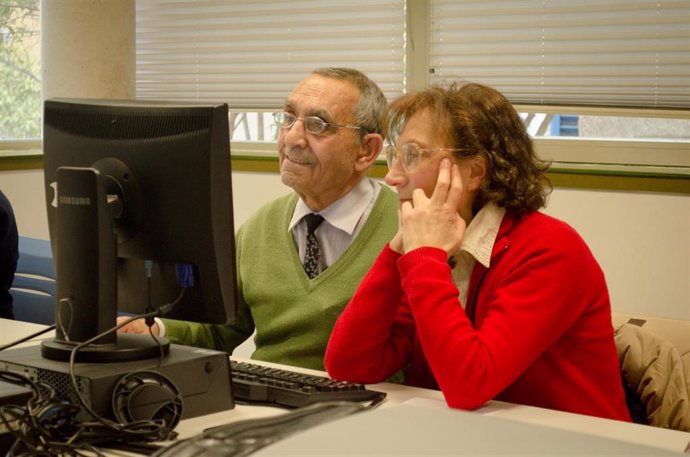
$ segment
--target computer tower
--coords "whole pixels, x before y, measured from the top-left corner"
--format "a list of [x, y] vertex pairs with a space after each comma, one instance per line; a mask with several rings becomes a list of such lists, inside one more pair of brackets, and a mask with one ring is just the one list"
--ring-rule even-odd
[[[168, 355], [160, 359], [156, 358], [128, 362], [108, 363], [75, 363], [75, 378], [79, 393], [87, 406], [96, 413], [111, 420], [117, 420], [123, 414], [133, 420], [153, 418], [156, 411], [170, 407], [167, 403], [174, 402], [181, 403], [181, 419], [194, 417], [231, 409], [235, 406], [231, 386], [230, 362], [227, 354], [223, 352], [172, 344]], [[42, 358], [40, 345], [16, 349], [3, 351], [0, 355], [0, 369], [22, 374], [35, 382], [43, 382], [53, 387], [58, 397], [81, 408], [77, 420], [91, 420], [91, 416], [81, 405], [71, 379], [69, 363]]]

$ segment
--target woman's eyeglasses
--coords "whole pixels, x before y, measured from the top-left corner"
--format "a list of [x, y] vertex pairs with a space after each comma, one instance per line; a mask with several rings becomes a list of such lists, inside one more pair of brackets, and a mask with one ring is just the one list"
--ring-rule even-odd
[[275, 113], [272, 115], [277, 126], [284, 129], [289, 129], [294, 125], [297, 120], [301, 120], [303, 122], [305, 130], [310, 134], [319, 135], [323, 133], [328, 127], [337, 128], [342, 128], [359, 129], [362, 127], [349, 125], [344, 125], [329, 123], [316, 116], [298, 117], [293, 114], [284, 111]]
[[385, 154], [389, 171], [393, 168], [397, 159], [400, 158], [403, 169], [408, 173], [415, 171], [424, 155], [429, 155], [436, 152], [447, 151], [451, 152], [458, 151], [463, 151], [468, 152], [464, 149], [450, 148], [421, 148], [413, 143], [406, 143], [399, 149], [392, 145], [387, 145], [385, 148]]

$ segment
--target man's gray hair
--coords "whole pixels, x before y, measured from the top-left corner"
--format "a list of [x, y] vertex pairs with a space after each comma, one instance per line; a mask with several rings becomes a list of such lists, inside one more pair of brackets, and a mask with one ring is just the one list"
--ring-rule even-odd
[[359, 98], [354, 108], [355, 124], [361, 128], [361, 139], [368, 133], [373, 133], [382, 134], [382, 120], [388, 104], [386, 99], [380, 87], [363, 73], [356, 69], [340, 67], [323, 67], [315, 70], [311, 73], [322, 76], [335, 79], [347, 81], [354, 85], [360, 92]]

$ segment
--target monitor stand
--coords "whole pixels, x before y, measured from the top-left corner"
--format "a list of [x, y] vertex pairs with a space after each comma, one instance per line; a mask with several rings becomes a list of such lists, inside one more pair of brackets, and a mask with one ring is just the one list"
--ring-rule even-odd
[[[101, 344], [92, 344], [79, 348], [75, 355], [75, 362], [98, 363], [126, 362], [146, 359], [152, 359], [168, 355], [170, 351], [170, 343], [166, 338], [156, 337], [149, 335], [119, 333], [115, 343]], [[43, 357], [58, 361], [69, 361], [72, 353], [77, 345], [54, 339], [41, 342], [41, 353]]]
[[111, 175], [129, 175], [126, 166], [118, 161], [105, 159], [93, 167], [58, 167], [57, 172], [57, 228], [56, 232], [57, 276], [56, 333], [54, 341], [45, 341], [41, 347], [42, 356], [52, 360], [63, 361], [69, 360], [76, 347], [86, 342], [74, 355], [76, 362], [123, 362], [156, 358], [169, 352], [169, 342], [163, 338], [154, 338], [148, 335], [117, 334], [111, 330], [117, 320], [117, 267], [118, 221], [127, 214], [128, 201], [136, 199], [136, 186], [130, 183], [133, 189], [123, 189]]

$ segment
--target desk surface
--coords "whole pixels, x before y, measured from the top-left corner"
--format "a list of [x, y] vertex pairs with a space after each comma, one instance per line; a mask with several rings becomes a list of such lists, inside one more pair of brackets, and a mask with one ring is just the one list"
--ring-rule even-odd
[[[616, 421], [569, 413], [496, 401], [491, 401], [481, 408], [471, 413], [450, 415], [440, 392], [431, 390], [386, 383], [379, 383], [371, 388], [388, 393], [387, 398], [377, 410], [369, 414], [391, 415], [396, 413], [383, 411], [400, 406], [399, 410], [402, 414], [410, 415], [410, 408], [417, 408], [421, 417], [428, 417], [428, 412], [421, 411], [437, 410], [438, 416], [445, 418], [457, 416], [459, 421], [464, 423], [474, 415], [502, 418], [517, 423], [537, 425], [548, 429], [581, 433], [588, 436], [618, 440], [628, 443], [681, 453], [690, 445], [690, 433]], [[181, 439], [194, 436], [210, 426], [223, 424], [240, 420], [269, 416], [284, 413], [283, 409], [261, 406], [236, 405], [236, 409], [181, 421], [177, 428]], [[11, 342], [45, 328], [44, 326], [0, 319], [0, 345]], [[324, 375], [324, 373], [290, 367], [283, 367], [292, 370]], [[437, 441], [429, 439], [427, 444], [432, 446]], [[354, 421], [362, 415], [356, 415], [349, 420]], [[427, 442], [422, 435], [416, 439]], [[278, 365], [266, 363], [266, 365], [282, 367]], [[554, 437], [561, 432], [554, 432]], [[267, 447], [267, 455], [271, 455]]]

